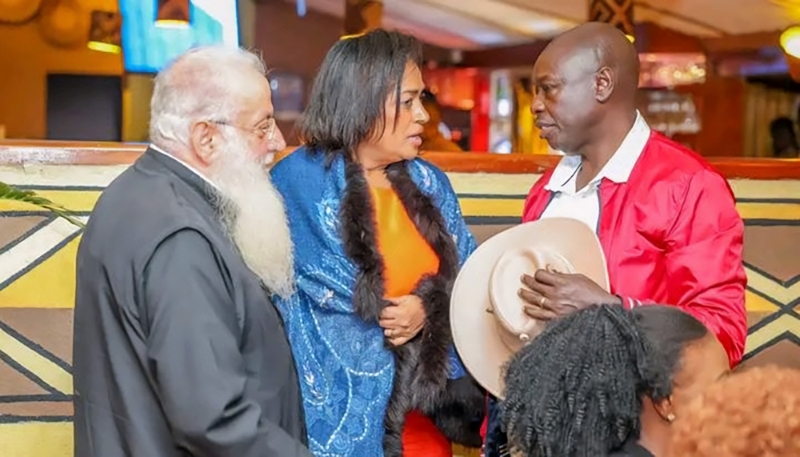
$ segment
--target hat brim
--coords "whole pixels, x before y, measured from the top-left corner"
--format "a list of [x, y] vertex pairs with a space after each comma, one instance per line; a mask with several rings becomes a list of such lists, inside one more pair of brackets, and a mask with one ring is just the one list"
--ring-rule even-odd
[[598, 284], [605, 290], [609, 290], [609, 282], [605, 256], [597, 236], [585, 223], [569, 218], [548, 218], [515, 226], [497, 234], [480, 245], [464, 264], [458, 275], [453, 287], [450, 306], [451, 329], [455, 346], [465, 367], [480, 385], [497, 398], [503, 398], [503, 368], [513, 354], [501, 339], [495, 318], [487, 310], [491, 308], [490, 293], [490, 277], [495, 264], [500, 256], [508, 250], [523, 246], [535, 249], [539, 246], [557, 252], [570, 262], [577, 273], [581, 273]]

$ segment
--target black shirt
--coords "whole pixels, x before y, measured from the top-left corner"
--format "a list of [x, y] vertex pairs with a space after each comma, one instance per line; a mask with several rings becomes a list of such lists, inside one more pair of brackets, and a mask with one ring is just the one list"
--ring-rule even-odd
[[608, 457], [653, 457], [655, 456], [645, 448], [640, 445], [634, 440], [630, 440], [625, 443], [621, 449], [611, 452]]

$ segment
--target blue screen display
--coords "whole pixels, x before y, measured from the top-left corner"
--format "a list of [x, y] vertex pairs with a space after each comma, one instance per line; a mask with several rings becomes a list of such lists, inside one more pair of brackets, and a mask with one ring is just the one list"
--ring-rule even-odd
[[131, 73], [156, 73], [174, 58], [193, 47], [205, 45], [222, 44], [239, 46], [238, 18], [236, 0], [190, 0], [190, 25], [184, 28], [160, 27], [156, 25], [157, 2], [153, 0], [119, 0], [119, 6], [122, 17], [122, 37], [123, 55], [125, 71]]

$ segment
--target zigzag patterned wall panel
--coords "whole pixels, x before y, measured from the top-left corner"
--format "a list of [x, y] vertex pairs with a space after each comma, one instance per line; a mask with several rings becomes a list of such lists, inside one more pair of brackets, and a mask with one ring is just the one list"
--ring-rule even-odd
[[[71, 365], [72, 309], [74, 305], [75, 257], [81, 234], [77, 228], [62, 220], [23, 204], [2, 202], [0, 206], [0, 456], [27, 456], [72, 457], [72, 388]], [[744, 181], [732, 181], [738, 200], [738, 208], [746, 222], [745, 262], [749, 281], [747, 304], [750, 327], [745, 365], [775, 363], [800, 365], [800, 247], [800, 182]], [[462, 174], [453, 173], [450, 177], [459, 195], [465, 216], [479, 240], [518, 222], [526, 192], [537, 175]], [[42, 167], [25, 170], [0, 168], [0, 180], [33, 189], [87, 218], [102, 190], [124, 167]]]

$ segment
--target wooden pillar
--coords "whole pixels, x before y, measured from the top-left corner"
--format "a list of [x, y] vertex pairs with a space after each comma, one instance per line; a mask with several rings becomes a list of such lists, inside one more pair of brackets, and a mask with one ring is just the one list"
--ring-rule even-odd
[[237, 3], [237, 8], [239, 19], [239, 30], [240, 44], [243, 48], [250, 49], [256, 48], [256, 27], [257, 5], [255, 0], [239, 0]]
[[608, 23], [614, 26], [631, 38], [635, 35], [633, 11], [634, 11], [634, 0], [589, 0], [588, 17], [588, 22], [601, 22]]
[[345, 0], [346, 4], [345, 9], [344, 32], [345, 36], [360, 34], [381, 27], [383, 12], [383, 0]]

